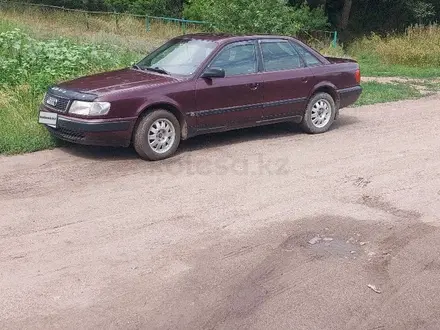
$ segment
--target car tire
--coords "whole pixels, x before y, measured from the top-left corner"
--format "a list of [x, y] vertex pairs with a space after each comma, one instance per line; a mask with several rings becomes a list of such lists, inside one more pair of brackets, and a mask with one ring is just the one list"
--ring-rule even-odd
[[140, 157], [147, 160], [154, 161], [165, 159], [173, 155], [176, 151], [180, 143], [181, 137], [181, 131], [180, 124], [176, 117], [167, 110], [159, 109], [148, 113], [140, 119], [140, 121], [135, 130], [133, 141], [134, 148]]
[[304, 116], [301, 122], [301, 126], [303, 130], [307, 133], [312, 134], [316, 134], [323, 133], [329, 130], [335, 119], [337, 109], [336, 108], [335, 102], [331, 95], [324, 93], [317, 93], [309, 100]]

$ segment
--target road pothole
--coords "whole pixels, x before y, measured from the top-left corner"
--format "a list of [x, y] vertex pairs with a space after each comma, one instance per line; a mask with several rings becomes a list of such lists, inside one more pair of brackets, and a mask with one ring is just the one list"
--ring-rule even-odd
[[326, 257], [324, 256], [342, 257], [347, 259], [351, 258], [355, 259], [363, 252], [361, 248], [352, 243], [352, 241], [344, 239], [328, 237], [318, 238], [315, 237], [310, 241], [308, 243], [311, 250], [318, 256]]

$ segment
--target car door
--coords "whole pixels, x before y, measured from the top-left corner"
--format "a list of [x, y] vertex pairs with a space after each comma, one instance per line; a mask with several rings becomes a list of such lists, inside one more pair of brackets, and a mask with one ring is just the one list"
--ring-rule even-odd
[[227, 127], [240, 126], [260, 120], [262, 115], [262, 109], [263, 95], [261, 91], [262, 83], [262, 78], [259, 69], [257, 51], [257, 41], [235, 42], [227, 45], [219, 51], [205, 70], [210, 69], [223, 69], [225, 72], [225, 77], [219, 78], [198, 78], [196, 82], [196, 110], [194, 113], [197, 118], [197, 122], [198, 130]]
[[310, 68], [306, 67], [301, 57], [288, 40], [278, 39], [261, 39], [259, 43], [262, 59], [263, 68], [264, 98], [265, 106], [263, 110], [263, 120], [292, 117], [303, 115], [307, 102], [308, 97], [315, 83], [313, 73]]

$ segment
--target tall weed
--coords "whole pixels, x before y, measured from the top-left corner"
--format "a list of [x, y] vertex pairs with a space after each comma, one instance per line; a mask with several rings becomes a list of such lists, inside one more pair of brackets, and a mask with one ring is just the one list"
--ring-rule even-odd
[[427, 67], [436, 67], [440, 66], [440, 26], [434, 25], [429, 26], [417, 26], [409, 27], [404, 34], [381, 37], [374, 34], [356, 41], [349, 47], [349, 53], [353, 55], [360, 60], [377, 61], [387, 64], [422, 68]]

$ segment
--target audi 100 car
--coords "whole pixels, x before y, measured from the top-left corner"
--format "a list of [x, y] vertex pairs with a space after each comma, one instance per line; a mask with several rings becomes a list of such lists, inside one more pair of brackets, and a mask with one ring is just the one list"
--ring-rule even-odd
[[57, 138], [80, 144], [110, 146], [133, 146], [141, 158], [149, 160], [160, 160], [172, 156], [178, 148], [180, 141], [197, 135], [254, 126], [285, 122], [299, 124], [305, 132], [313, 134], [326, 132], [337, 118], [340, 110], [354, 103], [361, 94], [359, 65], [355, 60], [325, 57], [299, 40], [284, 36], [235, 36], [220, 34], [193, 34], [173, 38], [131, 67], [92, 75], [60, 83], [48, 89], [40, 108], [39, 121]]

